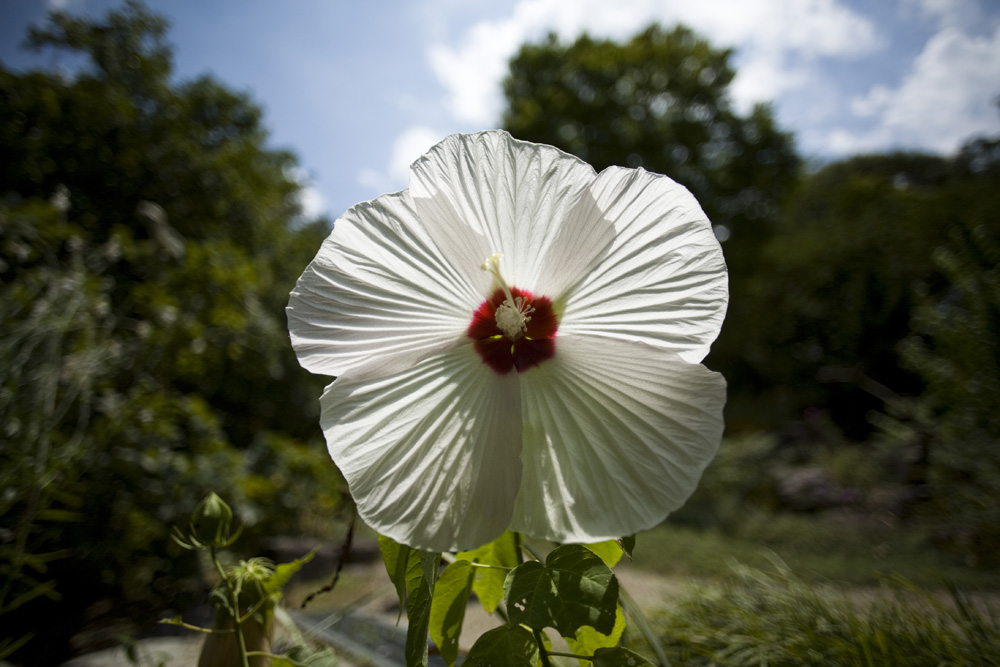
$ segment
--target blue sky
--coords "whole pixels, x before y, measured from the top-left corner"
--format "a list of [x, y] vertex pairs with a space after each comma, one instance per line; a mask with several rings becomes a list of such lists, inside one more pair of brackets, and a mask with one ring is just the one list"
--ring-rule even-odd
[[[274, 146], [291, 149], [299, 156], [311, 206], [335, 217], [352, 204], [406, 186], [406, 166], [437, 140], [453, 132], [497, 127], [502, 104], [499, 85], [508, 59], [524, 40], [537, 40], [552, 30], [567, 42], [585, 30], [595, 36], [625, 39], [655, 20], [663, 24], [686, 23], [718, 45], [734, 48], [738, 75], [732, 87], [733, 102], [742, 110], [759, 101], [771, 101], [782, 128], [794, 133], [803, 156], [826, 159], [857, 153], [903, 148], [950, 154], [969, 136], [1000, 133], [1000, 2], [993, 0], [635, 0], [288, 0], [284, 2], [207, 0], [147, 0], [151, 8], [171, 18], [177, 77], [184, 79], [209, 72], [233, 88], [248, 91], [263, 108]], [[50, 54], [36, 55], [18, 49], [28, 25], [42, 21], [49, 7], [98, 16], [120, 3], [113, 0], [0, 0], [0, 61], [9, 69], [68, 63]]]

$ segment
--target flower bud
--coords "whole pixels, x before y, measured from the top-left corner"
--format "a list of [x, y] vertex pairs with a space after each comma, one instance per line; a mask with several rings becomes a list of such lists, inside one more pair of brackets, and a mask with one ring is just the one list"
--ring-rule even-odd
[[227, 546], [231, 540], [230, 534], [233, 518], [233, 512], [227, 503], [215, 493], [211, 493], [197, 506], [192, 515], [190, 526], [192, 538], [205, 546], [222, 547]]

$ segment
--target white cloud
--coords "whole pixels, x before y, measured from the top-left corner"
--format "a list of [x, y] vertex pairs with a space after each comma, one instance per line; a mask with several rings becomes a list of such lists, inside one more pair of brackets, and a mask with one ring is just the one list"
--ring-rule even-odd
[[810, 61], [818, 56], [862, 56], [881, 46], [879, 36], [872, 22], [835, 0], [718, 0], [712, 3], [671, 0], [520, 0], [507, 18], [474, 23], [454, 45], [436, 41], [427, 51], [431, 67], [447, 92], [446, 107], [456, 121], [482, 127], [496, 123], [502, 106], [500, 82], [507, 71], [507, 61], [525, 41], [538, 40], [551, 30], [568, 42], [584, 31], [594, 36], [621, 39], [634, 34], [655, 20], [667, 26], [681, 21], [708, 37], [717, 47], [732, 46], [738, 48], [738, 75], [732, 90], [736, 104], [744, 109], [756, 101], [769, 100], [786, 90], [804, 85], [810, 80]]
[[357, 182], [373, 191], [381, 193], [399, 190], [407, 186], [410, 165], [434, 145], [444, 138], [446, 133], [429, 127], [417, 125], [409, 127], [396, 137], [393, 143], [389, 159], [384, 170], [379, 170], [368, 168], [360, 170]]
[[302, 215], [310, 220], [329, 213], [330, 208], [326, 200], [316, 187], [312, 178], [306, 170], [300, 167], [294, 167], [289, 174], [289, 177], [299, 183], [298, 201], [302, 209]]
[[887, 146], [922, 148], [950, 154], [966, 139], [975, 134], [994, 134], [1000, 130], [1000, 114], [995, 103], [1000, 90], [1000, 26], [989, 36], [973, 37], [954, 26], [947, 26], [930, 39], [898, 87], [874, 86], [867, 94], [852, 101], [851, 109], [857, 116], [874, 118], [875, 122], [873, 129], [860, 133], [851, 133], [841, 129], [834, 130], [828, 137], [829, 148], [838, 152], [874, 150]]
[[302, 207], [304, 216], [309, 219], [315, 219], [329, 212], [329, 206], [320, 192], [312, 185], [306, 185], [299, 193], [299, 201]]

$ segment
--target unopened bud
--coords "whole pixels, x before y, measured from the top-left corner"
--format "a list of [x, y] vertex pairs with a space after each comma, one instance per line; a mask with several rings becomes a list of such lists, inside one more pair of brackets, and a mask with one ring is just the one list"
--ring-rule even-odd
[[195, 508], [190, 522], [191, 536], [205, 546], [223, 547], [228, 545], [231, 540], [231, 528], [233, 520], [233, 512], [227, 503], [215, 493], [211, 493]]

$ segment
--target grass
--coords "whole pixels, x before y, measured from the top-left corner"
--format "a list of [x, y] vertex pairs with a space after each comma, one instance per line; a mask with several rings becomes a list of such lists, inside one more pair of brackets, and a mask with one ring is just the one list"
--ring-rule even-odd
[[950, 584], [967, 590], [1000, 590], [1000, 570], [970, 568], [959, 560], [942, 553], [929, 545], [925, 534], [877, 525], [863, 525], [836, 517], [769, 514], [750, 519], [737, 535], [666, 524], [638, 536], [633, 563], [639, 568], [666, 575], [699, 579], [727, 576], [734, 561], [753, 566], [769, 565], [769, 554], [775, 554], [795, 572], [804, 576], [855, 585], [872, 585], [896, 577], [901, 577], [923, 588], [942, 588]]
[[725, 580], [696, 588], [653, 619], [671, 664], [689, 666], [714, 665], [730, 667], [756, 666], [827, 665], [863, 666], [886, 665], [1000, 665], [1000, 630], [987, 601], [980, 599], [975, 603], [953, 590], [951, 598], [944, 600], [903, 587], [860, 598], [834, 586], [806, 582], [796, 577], [777, 559], [767, 571], [742, 566], [734, 567]]

